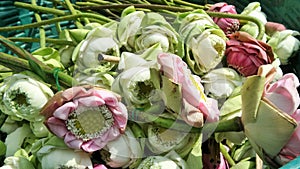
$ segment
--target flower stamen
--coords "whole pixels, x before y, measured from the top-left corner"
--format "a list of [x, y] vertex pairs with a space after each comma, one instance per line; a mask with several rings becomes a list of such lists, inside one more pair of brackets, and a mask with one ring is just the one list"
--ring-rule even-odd
[[106, 105], [102, 105], [98, 107], [91, 107], [79, 106], [76, 110], [69, 114], [68, 120], [66, 120], [66, 125], [69, 131], [71, 131], [76, 137], [85, 141], [99, 137], [110, 128], [113, 124], [114, 120], [111, 112]]

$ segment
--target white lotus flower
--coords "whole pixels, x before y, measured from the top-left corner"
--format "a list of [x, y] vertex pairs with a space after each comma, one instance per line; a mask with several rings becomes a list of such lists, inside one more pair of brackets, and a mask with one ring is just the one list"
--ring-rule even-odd
[[164, 128], [151, 125], [148, 125], [147, 134], [148, 138], [146, 144], [147, 146], [153, 153], [158, 154], [169, 152], [172, 150], [176, 151], [176, 153], [177, 153], [182, 157], [186, 156], [191, 149], [192, 149], [193, 145], [196, 141], [198, 134], [185, 132], [169, 129]]
[[67, 148], [59, 148], [54, 146], [48, 145], [46, 145], [41, 148], [37, 153], [37, 157], [40, 162], [43, 169], [57, 169], [60, 167], [73, 167], [77, 169], [93, 169], [93, 166], [91, 161], [90, 154], [82, 151], [80, 150], [75, 150]]
[[20, 74], [15, 74], [5, 79], [4, 84], [0, 88], [0, 108], [2, 112], [10, 116], [14, 120], [20, 120], [24, 119], [30, 121], [40, 120], [43, 116], [39, 116], [39, 112], [42, 107], [47, 103], [48, 99], [54, 95], [51, 89], [46, 85], [26, 75]]
[[83, 72], [91, 72], [89, 71], [98, 72], [105, 72], [111, 70], [115, 65], [115, 63], [105, 62], [102, 61], [102, 56], [105, 55], [119, 56], [119, 47], [116, 40], [115, 39], [115, 31], [110, 29], [103, 26], [102, 26], [95, 28], [89, 32], [85, 40], [81, 41], [83, 42], [79, 44], [80, 50], [79, 48], [78, 56], [76, 59], [75, 64], [77, 67], [78, 71]]
[[143, 160], [137, 169], [143, 169], [147, 168], [148, 169], [187, 169], [187, 165], [185, 161], [175, 152], [174, 151], [170, 151], [169, 153], [164, 156], [150, 156]]
[[274, 52], [280, 60], [281, 63], [283, 64], [287, 64], [289, 60], [289, 59], [295, 51], [297, 51], [300, 47], [300, 42], [295, 36], [300, 34], [299, 32], [291, 30], [282, 30], [284, 31], [277, 32], [271, 37], [267, 43], [271, 46]]
[[228, 68], [220, 68], [212, 70], [203, 76], [202, 75], [201, 81], [203, 84], [205, 89], [204, 91], [209, 95], [217, 99], [224, 98], [226, 98], [231, 95], [231, 94], [236, 87], [241, 85], [242, 83], [242, 78], [234, 69]]
[[29, 169], [35, 169], [34, 165], [27, 159], [23, 157], [10, 156], [10, 157], [5, 158], [4, 163], [4, 164], [0, 169], [26, 169], [24, 168]]
[[[133, 133], [130, 128], [127, 128], [125, 132], [125, 133], [115, 140], [112, 141], [108, 143], [102, 152], [104, 152], [103, 158], [107, 165], [111, 167], [116, 168], [120, 167], [125, 168], [134, 164], [138, 159], [142, 158], [144, 151], [144, 141], [138, 140], [137, 140], [133, 134]], [[108, 153], [107, 155], [105, 152], [106, 150]]]

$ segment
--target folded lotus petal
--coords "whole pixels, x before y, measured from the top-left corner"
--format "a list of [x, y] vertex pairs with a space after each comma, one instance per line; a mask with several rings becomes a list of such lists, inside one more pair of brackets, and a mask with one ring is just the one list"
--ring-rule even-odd
[[299, 103], [300, 105], [300, 100], [297, 88], [299, 85], [299, 81], [297, 77], [293, 74], [285, 74], [283, 77], [276, 82], [270, 85], [265, 91], [265, 97], [270, 101], [277, 107], [290, 115], [294, 113], [298, 107]]
[[80, 149], [84, 142], [83, 141], [83, 140], [76, 138], [75, 135], [70, 132], [67, 132], [64, 138], [64, 142], [67, 143], [65, 144], [71, 148], [76, 149]]
[[67, 129], [65, 124], [64, 121], [58, 119], [54, 117], [50, 117], [47, 121], [47, 127], [50, 128], [51, 131], [56, 135], [61, 138], [63, 138], [66, 134], [66, 133], [70, 132]]
[[110, 111], [112, 111], [115, 122], [115, 124], [123, 130], [123, 128], [124, 130], [127, 124], [128, 115], [123, 113], [122, 113], [126, 107], [122, 104], [123, 105], [118, 104], [119, 108], [118, 106], [119, 109], [111, 108]]
[[161, 66], [161, 70], [165, 73], [163, 74], [174, 81], [172, 82], [178, 83], [182, 85], [182, 94], [185, 99], [191, 104], [196, 107], [199, 103], [199, 101], [201, 98], [200, 92], [198, 88], [197, 90], [198, 85], [200, 89], [204, 89], [201, 83], [197, 83], [194, 78], [191, 74], [190, 70], [188, 68], [186, 63], [182, 61], [182, 59], [175, 55], [169, 54], [160, 54], [158, 57], [158, 62]]
[[[220, 112], [218, 107], [218, 103], [217, 100], [216, 100], [212, 98], [207, 98], [206, 102], [206, 106], [208, 109], [209, 114], [208, 115], [206, 120], [208, 121], [206, 122], [215, 122], [219, 121]], [[201, 108], [200, 109], [201, 111]]]
[[67, 120], [70, 113], [71, 112], [72, 112], [76, 109], [77, 105], [76, 105], [72, 102], [68, 102], [66, 103], [60, 107], [56, 109], [53, 113], [53, 116], [59, 119], [63, 120]]
[[88, 107], [95, 107], [103, 105], [106, 102], [103, 99], [96, 96], [89, 96], [87, 97], [79, 98], [75, 100], [74, 101], [74, 102], [78, 102], [78, 105], [82, 105]]
[[293, 118], [297, 121], [298, 125], [293, 134], [286, 145], [283, 147], [279, 155], [283, 157], [291, 160], [297, 157], [298, 156], [300, 156], [300, 149], [299, 145], [300, 141], [300, 109], [296, 110], [291, 116]]
[[104, 100], [105, 104], [109, 106], [115, 107], [119, 101], [117, 95], [114, 95], [110, 92], [108, 92], [104, 90], [98, 90], [97, 93], [99, 96], [100, 97]]
[[86, 96], [87, 94], [87, 90], [85, 88], [81, 87], [74, 87], [67, 89], [62, 93], [62, 97], [67, 101], [69, 101], [75, 98], [75, 97], [79, 97]]
[[[208, 112], [206, 110], [206, 114], [200, 111], [198, 108], [191, 105], [184, 99], [183, 100], [183, 105], [182, 109], [183, 109], [181, 114], [180, 115], [189, 125], [197, 127], [202, 127], [204, 123], [204, 116], [207, 115]], [[204, 108], [206, 108], [205, 106]]]

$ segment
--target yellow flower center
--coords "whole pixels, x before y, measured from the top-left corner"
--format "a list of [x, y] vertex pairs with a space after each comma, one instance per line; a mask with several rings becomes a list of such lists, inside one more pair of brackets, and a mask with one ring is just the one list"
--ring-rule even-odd
[[99, 137], [110, 128], [113, 124], [114, 120], [111, 112], [108, 108], [107, 106], [103, 105], [102, 106], [96, 107], [89, 107], [81, 106], [76, 109], [76, 110], [69, 114], [69, 116], [66, 122], [67, 129], [71, 131], [76, 137], [81, 139], [85, 141]]

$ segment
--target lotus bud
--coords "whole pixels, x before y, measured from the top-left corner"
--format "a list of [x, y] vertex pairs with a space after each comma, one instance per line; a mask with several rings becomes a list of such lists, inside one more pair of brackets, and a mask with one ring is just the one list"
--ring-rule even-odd
[[33, 56], [47, 65], [52, 68], [56, 68], [64, 69], [64, 67], [60, 61], [60, 59], [59, 52], [53, 48], [49, 47], [44, 47], [46, 48], [40, 48], [32, 53]]
[[241, 85], [242, 83], [242, 78], [234, 69], [228, 68], [220, 68], [212, 70], [203, 76], [201, 81], [204, 85], [205, 93], [210, 96], [216, 99], [225, 98], [229, 97], [233, 91], [236, 87]]
[[125, 46], [125, 48], [129, 51], [133, 51], [134, 49], [134, 37], [138, 30], [141, 24], [142, 20], [145, 15], [146, 14], [142, 11], [136, 11], [134, 7], [132, 6], [123, 10], [121, 17], [121, 18], [118, 29], [117, 30], [117, 37], [119, 42], [121, 46]]
[[258, 19], [265, 25], [267, 23], [267, 19], [265, 13], [261, 11], [261, 6], [259, 2], [252, 2], [250, 3], [245, 7], [241, 13], [243, 15], [248, 15], [254, 17]]
[[273, 36], [274, 33], [279, 32], [286, 30], [286, 27], [282, 24], [274, 22], [267, 22], [265, 25], [265, 29], [266, 33], [270, 36]]
[[284, 31], [277, 32], [271, 36], [271, 37], [267, 43], [272, 47], [274, 52], [276, 55], [280, 60], [281, 64], [285, 65], [288, 64], [290, 58], [294, 52], [298, 51], [298, 50], [300, 46], [300, 42], [295, 36], [300, 34], [299, 32], [291, 30], [282, 30]]
[[230, 40], [225, 43], [227, 43], [227, 47], [225, 55], [227, 56], [227, 62], [229, 66], [234, 68], [240, 73], [244, 76], [248, 76], [257, 74], [258, 69], [261, 65], [268, 64], [272, 63], [274, 61], [274, 57], [272, 49], [269, 45], [261, 41], [255, 39], [245, 32], [237, 32], [235, 33], [230, 35]]
[[144, 110], [159, 104], [154, 104], [162, 101], [161, 97], [159, 93], [155, 88], [153, 82], [151, 78], [151, 73], [150, 68], [154, 65], [155, 61], [148, 61], [143, 58], [157, 58], [157, 53], [161, 52], [160, 48], [154, 51], [152, 47], [151, 49], [146, 50], [143, 54], [139, 55], [127, 52], [122, 53], [118, 69], [123, 70], [116, 78], [113, 83], [111, 89], [118, 94], [122, 95], [127, 105], [133, 109], [137, 109]]
[[[226, 33], [224, 34], [229, 34], [233, 33], [239, 29], [239, 27], [240, 23], [238, 19], [228, 18], [224, 18], [212, 17], [213, 21]], [[228, 5], [228, 4], [224, 2], [219, 2], [221, 3], [216, 3], [211, 6], [210, 5], [209, 11], [218, 12], [220, 12], [232, 14], [237, 14], [235, 7], [236, 6], [230, 5]]]
[[211, 98], [208, 98], [204, 93], [204, 88], [200, 82], [201, 80], [198, 76], [192, 75], [190, 69], [188, 69], [187, 65], [179, 56], [172, 54], [163, 53], [158, 56], [158, 64], [160, 65], [161, 79], [162, 80], [161, 85], [162, 85], [161, 89], [165, 96], [165, 100], [164, 101], [167, 107], [172, 111], [179, 114], [184, 121], [190, 125], [197, 127], [201, 127], [204, 123], [206, 119], [208, 123], [218, 121], [219, 117], [219, 111], [217, 107], [217, 101]]
[[[258, 19], [264, 26], [267, 22], [267, 19], [265, 13], [261, 11], [261, 6], [259, 2], [252, 2], [248, 4], [241, 13], [242, 15], [246, 15], [254, 17]], [[258, 31], [258, 27], [255, 23], [248, 21], [247, 23], [243, 25], [240, 29], [240, 31], [244, 31], [248, 33], [253, 37], [257, 37], [259, 32]], [[265, 42], [266, 40], [266, 36], [265, 34], [262, 40], [263, 41]]]
[[226, 43], [225, 40], [227, 39], [225, 34], [212, 20], [209, 15], [202, 10], [192, 12], [188, 12], [178, 16], [177, 21], [180, 24], [178, 32], [183, 38], [186, 45], [186, 61], [189, 66], [193, 72], [198, 75], [202, 75], [206, 73], [210, 70], [216, 67], [221, 61], [224, 55], [226, 47]]
[[166, 21], [165, 17], [160, 14], [152, 12], [146, 13], [134, 11], [134, 12], [130, 13], [121, 19], [120, 26], [117, 31], [118, 33], [118, 37], [122, 44], [126, 44], [126, 48], [131, 52], [136, 53], [140, 53], [153, 46], [159, 44], [164, 52], [176, 53], [182, 56], [182, 55], [183, 47], [178, 34], [170, 23]]

